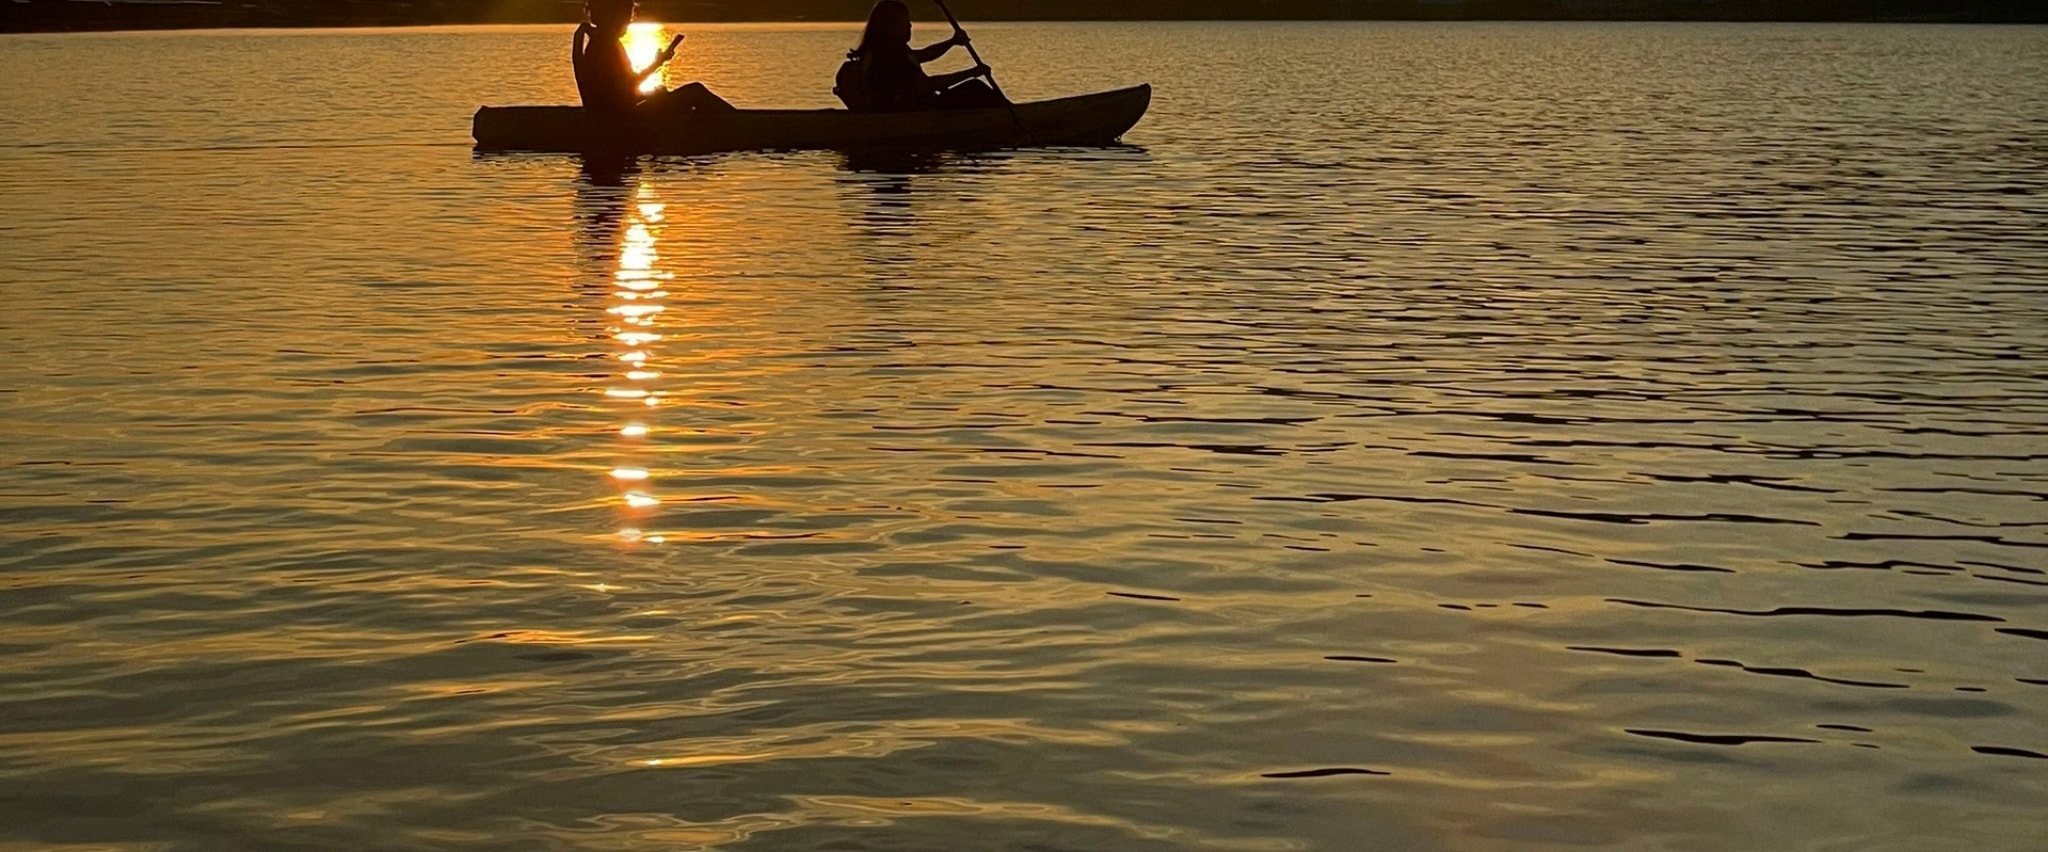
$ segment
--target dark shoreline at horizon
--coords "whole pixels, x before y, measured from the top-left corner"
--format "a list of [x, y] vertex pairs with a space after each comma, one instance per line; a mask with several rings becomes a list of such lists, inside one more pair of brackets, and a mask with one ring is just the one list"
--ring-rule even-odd
[[[2048, 26], [2048, 14], [2042, 20], [1848, 19], [1810, 19], [1782, 20], [1694, 18], [1250, 18], [1190, 17], [1172, 18], [985, 18], [981, 23], [1502, 23], [1567, 23], [1772, 24], [1856, 24], [1878, 26], [1944, 25], [1961, 26]], [[251, 30], [429, 29], [443, 27], [534, 26], [575, 26], [575, 20], [419, 20], [409, 21], [124, 24], [100, 26], [90, 25], [20, 28], [0, 26], [0, 36]], [[761, 17], [720, 19], [655, 19], [664, 24], [685, 26], [697, 24], [861, 24], [858, 20], [805, 18], [801, 17], [776, 18]]]
[[[1253, 9], [1220, 0], [1128, 0], [1111, 8], [1096, 0], [1013, 0], [999, 12], [973, 0], [952, 4], [964, 20], [992, 22], [1151, 22], [1368, 21], [1391, 22], [1618, 22], [1966, 24], [2048, 24], [2048, 4], [2003, 0], [1851, 0], [1724, 0], [1682, 5], [1674, 0], [1270, 0]], [[0, 0], [0, 7], [11, 12], [0, 23], [0, 34], [206, 29], [298, 29], [472, 25], [573, 24], [580, 19], [578, 0], [501, 0], [486, 10], [467, 0], [326, 0], [275, 0], [267, 4], [184, 0], [180, 2], [82, 3], [65, 0]], [[738, 4], [727, 0], [642, 0], [647, 18], [679, 23], [858, 23], [871, 0], [781, 0]], [[914, 2], [924, 20], [938, 19], [934, 5]]]

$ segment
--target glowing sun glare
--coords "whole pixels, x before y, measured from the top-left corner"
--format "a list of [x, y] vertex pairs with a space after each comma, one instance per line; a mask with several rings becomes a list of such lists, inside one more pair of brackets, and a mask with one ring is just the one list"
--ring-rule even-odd
[[[668, 36], [664, 24], [640, 22], [629, 25], [624, 42], [629, 57], [636, 71], [643, 71], [651, 66], [667, 43]], [[649, 93], [662, 86], [664, 73], [649, 78], [641, 87], [642, 93]]]

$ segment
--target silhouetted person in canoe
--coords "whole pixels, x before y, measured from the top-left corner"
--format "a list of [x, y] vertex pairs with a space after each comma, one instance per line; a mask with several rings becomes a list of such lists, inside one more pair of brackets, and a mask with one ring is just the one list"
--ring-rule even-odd
[[848, 59], [839, 71], [835, 92], [853, 111], [909, 111], [951, 109], [1000, 108], [1008, 102], [982, 79], [991, 70], [985, 65], [954, 73], [931, 76], [921, 66], [941, 58], [953, 48], [968, 45], [968, 35], [957, 27], [951, 39], [920, 49], [911, 48], [912, 22], [909, 7], [901, 0], [881, 0], [873, 8], [859, 46], [848, 53]]
[[684, 37], [677, 34], [647, 70], [635, 70], [623, 42], [637, 9], [637, 0], [588, 0], [585, 5], [586, 19], [574, 33], [572, 58], [576, 81], [584, 108], [613, 118], [648, 112], [729, 111], [735, 108], [698, 82], [672, 91], [659, 88], [643, 95], [642, 86], [672, 60]]

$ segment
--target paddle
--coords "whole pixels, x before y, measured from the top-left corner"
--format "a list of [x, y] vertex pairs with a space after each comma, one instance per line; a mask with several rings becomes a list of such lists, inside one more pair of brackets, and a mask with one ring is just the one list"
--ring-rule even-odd
[[[1024, 133], [1027, 142], [1034, 141], [1033, 133], [1023, 120], [1015, 105], [1003, 93], [995, 79], [992, 69], [985, 75], [992, 90], [1005, 101], [1006, 106], [1020, 130]], [[944, 0], [934, 0], [945, 16], [947, 20], [956, 32], [964, 34], [964, 29]], [[986, 68], [987, 64], [982, 59], [970, 40], [966, 45], [970, 57], [976, 65]]]

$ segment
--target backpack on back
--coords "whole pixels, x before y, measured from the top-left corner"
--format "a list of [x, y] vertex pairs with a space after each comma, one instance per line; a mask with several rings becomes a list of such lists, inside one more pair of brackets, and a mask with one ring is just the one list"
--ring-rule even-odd
[[866, 90], [866, 78], [863, 59], [853, 58], [843, 62], [836, 75], [834, 92], [850, 111], [866, 111], [873, 108], [873, 103]]

